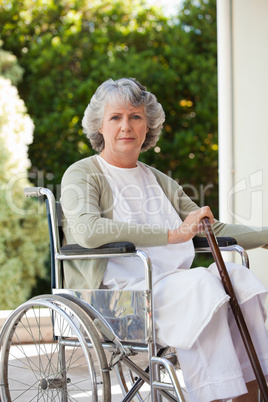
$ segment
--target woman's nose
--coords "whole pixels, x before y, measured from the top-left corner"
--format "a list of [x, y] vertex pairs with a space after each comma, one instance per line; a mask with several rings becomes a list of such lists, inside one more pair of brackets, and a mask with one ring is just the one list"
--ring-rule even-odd
[[122, 122], [121, 127], [122, 131], [127, 131], [129, 130], [131, 126], [130, 121], [128, 117], [124, 117], [122, 120]]

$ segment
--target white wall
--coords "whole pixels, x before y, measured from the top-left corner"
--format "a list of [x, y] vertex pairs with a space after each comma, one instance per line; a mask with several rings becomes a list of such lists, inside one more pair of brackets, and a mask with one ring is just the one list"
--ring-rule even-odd
[[[268, 22], [268, 0], [217, 0], [218, 46], [219, 137], [219, 173], [220, 195], [220, 219], [225, 222], [232, 223], [240, 223], [252, 226], [268, 226]], [[251, 268], [268, 288], [268, 250], [258, 249], [249, 252]]]
[[[268, 226], [268, 22], [268, 0], [232, 0], [232, 32], [233, 78], [233, 130], [234, 182], [235, 187], [234, 198], [234, 215], [235, 222], [247, 224], [253, 226]], [[268, 287], [268, 250], [259, 249], [249, 253], [252, 268]]]

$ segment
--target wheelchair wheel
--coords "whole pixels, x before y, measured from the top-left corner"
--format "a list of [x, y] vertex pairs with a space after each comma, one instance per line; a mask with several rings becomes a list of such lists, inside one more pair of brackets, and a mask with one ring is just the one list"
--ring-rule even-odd
[[[124, 395], [125, 396], [139, 379], [139, 375], [129, 368], [125, 366], [124, 362], [119, 362], [116, 366], [116, 370], [117, 380], [119, 384]], [[176, 371], [180, 384], [183, 383], [183, 379], [176, 352], [175, 348], [166, 348], [159, 356], [164, 357], [171, 361]], [[138, 402], [146, 402], [151, 400], [151, 393], [150, 386], [146, 383], [142, 383], [142, 384], [135, 396], [134, 400]], [[148, 360], [147, 353], [144, 353], [144, 358], [140, 357], [140, 352], [136, 357], [139, 367], [146, 371], [148, 364]], [[170, 378], [166, 371], [165, 367], [160, 366], [160, 374], [159, 372], [160, 381], [168, 383], [170, 382]], [[174, 391], [169, 391], [167, 396], [162, 396], [163, 400], [177, 401], [176, 395]], [[186, 391], [183, 386], [182, 388], [186, 402], [187, 400], [187, 395]]]
[[111, 392], [110, 377], [106, 357], [96, 330], [83, 311], [71, 301], [56, 296], [48, 295], [32, 299], [20, 306], [13, 312], [3, 327], [0, 338], [1, 354], [0, 366], [1, 372], [1, 402], [9, 402], [17, 400], [21, 402], [38, 401], [56, 401], [60, 402], [75, 401], [111, 401]]

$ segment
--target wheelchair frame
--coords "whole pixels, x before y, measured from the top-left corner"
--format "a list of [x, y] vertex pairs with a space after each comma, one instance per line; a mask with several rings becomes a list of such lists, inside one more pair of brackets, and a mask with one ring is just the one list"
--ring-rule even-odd
[[[92, 359], [88, 349], [93, 348], [96, 354], [101, 374], [101, 380], [104, 385], [102, 389], [104, 401], [109, 402], [111, 397], [109, 371], [115, 366], [121, 379], [121, 387], [125, 395], [121, 401], [128, 402], [136, 396], [141, 400], [138, 392], [145, 381], [150, 385], [152, 402], [162, 401], [162, 397], [168, 400], [185, 402], [184, 394], [176, 374], [175, 368], [172, 362], [173, 356], [164, 357], [169, 348], [159, 348], [155, 339], [153, 316], [152, 269], [150, 258], [142, 250], [137, 250], [132, 243], [113, 243], [94, 249], [88, 249], [75, 245], [68, 245], [61, 247], [59, 228], [59, 220], [57, 214], [57, 205], [53, 193], [48, 189], [41, 187], [25, 188], [25, 195], [35, 197], [46, 196], [50, 237], [53, 294], [40, 296], [30, 300], [17, 308], [6, 321], [0, 335], [1, 357], [1, 391], [2, 401], [13, 401], [9, 388], [8, 366], [11, 339], [16, 332], [16, 327], [29, 309], [44, 308], [50, 308], [53, 324], [53, 339], [59, 344], [60, 366], [60, 375], [54, 378], [41, 376], [36, 380], [38, 392], [45, 392], [58, 390], [60, 401], [74, 400], [68, 398], [68, 380], [64, 353], [66, 348], [79, 343], [86, 360], [91, 379], [92, 397], [93, 402], [99, 400]], [[94, 306], [85, 303], [77, 297], [77, 292], [71, 292], [63, 289], [62, 261], [67, 260], [101, 258], [126, 257], [135, 256], [141, 259], [144, 266], [146, 287], [142, 295], [144, 303], [144, 313], [145, 344], [128, 341], [122, 341], [106, 318], [102, 316]], [[217, 238], [220, 248], [224, 251], [236, 251], [241, 255], [243, 265], [249, 267], [248, 256], [244, 249], [236, 244], [235, 240], [231, 238]], [[129, 358], [139, 352], [148, 352], [148, 366], [144, 371]], [[128, 369], [130, 374], [135, 373], [138, 377], [133, 379], [131, 388], [125, 385], [122, 375], [122, 362]], [[206, 238], [194, 238], [194, 244], [197, 252], [210, 252]], [[64, 331], [57, 333], [55, 324], [62, 321], [66, 324]], [[160, 373], [162, 367], [169, 378], [170, 382], [160, 380]], [[109, 351], [112, 355], [109, 365], [106, 359], [104, 351]]]

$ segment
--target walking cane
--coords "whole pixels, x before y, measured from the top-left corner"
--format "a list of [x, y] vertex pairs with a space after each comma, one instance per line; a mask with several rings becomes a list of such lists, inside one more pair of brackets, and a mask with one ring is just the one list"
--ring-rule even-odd
[[229, 275], [224, 262], [209, 220], [208, 218], [203, 218], [202, 222], [213, 257], [215, 261], [226, 292], [230, 297], [230, 304], [240, 332], [242, 338], [250, 361], [258, 383], [260, 390], [262, 396], [265, 402], [268, 402], [268, 390], [266, 380], [264, 375], [257, 355], [246, 324], [235, 294]]

